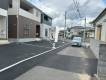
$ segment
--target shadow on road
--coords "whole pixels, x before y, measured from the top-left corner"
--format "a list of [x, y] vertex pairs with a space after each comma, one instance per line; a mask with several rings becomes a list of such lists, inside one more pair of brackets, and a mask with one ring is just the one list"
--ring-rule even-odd
[[52, 68], [66, 71], [70, 72], [79, 73], [83, 73], [81, 74], [85, 73], [91, 75], [97, 73], [97, 59], [90, 59], [78, 57], [71, 56], [67, 56], [63, 55], [54, 54], [52, 55], [56, 57], [54, 58], [52, 58], [52, 57], [45, 61], [44, 64], [39, 65], [42, 66]]

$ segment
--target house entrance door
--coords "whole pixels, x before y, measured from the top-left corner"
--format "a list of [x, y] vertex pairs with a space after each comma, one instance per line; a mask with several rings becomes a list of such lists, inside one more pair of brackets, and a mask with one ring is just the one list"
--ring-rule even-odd
[[39, 38], [40, 36], [40, 25], [36, 25], [36, 37]]
[[100, 40], [101, 40], [101, 34], [102, 26], [98, 26], [97, 29], [97, 39]]

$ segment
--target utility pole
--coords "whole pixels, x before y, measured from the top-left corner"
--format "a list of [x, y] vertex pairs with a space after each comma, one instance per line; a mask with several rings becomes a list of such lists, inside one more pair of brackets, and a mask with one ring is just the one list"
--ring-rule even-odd
[[85, 43], [86, 33], [86, 16], [84, 20], [85, 21], [84, 25], [84, 29], [83, 40]]
[[66, 28], [66, 23], [67, 25], [66, 20], [67, 12], [65, 10], [65, 21], [64, 32], [64, 40], [65, 42], [66, 34], [66, 30], [65, 32]]
[[18, 6], [21, 4], [19, 4], [20, 2], [20, 0], [16, 0], [18, 1], [17, 5], [18, 3], [19, 5], [17, 6], [17, 42], [19, 42], [19, 12], [20, 6]]

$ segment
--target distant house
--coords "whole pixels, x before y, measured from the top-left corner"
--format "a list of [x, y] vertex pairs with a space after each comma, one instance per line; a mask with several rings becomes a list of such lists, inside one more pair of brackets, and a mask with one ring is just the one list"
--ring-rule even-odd
[[93, 27], [92, 29], [86, 30], [86, 37], [89, 38], [94, 38], [95, 36], [95, 31]]
[[8, 16], [7, 12], [8, 8], [8, 0], [0, 0], [0, 40], [2, 40], [6, 39], [7, 41], [8, 37]]
[[70, 31], [72, 35], [79, 35], [80, 32], [84, 30], [84, 27], [80, 26], [75, 26], [71, 28], [70, 27]]
[[63, 40], [65, 31], [64, 30], [60, 30], [58, 35], [59, 39], [59, 40]]
[[85, 37], [88, 38], [93, 38], [94, 36], [95, 31], [93, 27], [89, 27], [77, 26], [73, 26], [75, 27], [67, 28], [67, 36], [70, 37], [78, 36], [83, 37], [84, 33], [85, 30]]
[[[84, 29], [84, 27], [82, 26], [75, 26], [73, 27], [72, 27], [68, 29], [68, 33], [71, 37], [77, 36], [81, 36], [84, 35], [80, 33], [83, 33]], [[71, 34], [69, 34], [69, 33], [70, 33]]]
[[106, 10], [105, 8], [93, 22], [92, 22], [95, 28], [95, 39], [98, 40], [106, 42]]

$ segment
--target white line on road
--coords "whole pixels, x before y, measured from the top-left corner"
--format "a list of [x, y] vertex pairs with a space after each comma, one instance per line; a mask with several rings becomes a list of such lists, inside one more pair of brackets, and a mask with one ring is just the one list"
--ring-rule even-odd
[[11, 65], [0, 70], [0, 73], [11, 68], [24, 62], [32, 59], [40, 56], [41, 55], [45, 54], [52, 51], [62, 47], [69, 44], [69, 43], [62, 46], [57, 47], [56, 49], [52, 49], [39, 54], [25, 59], [15, 63]]

